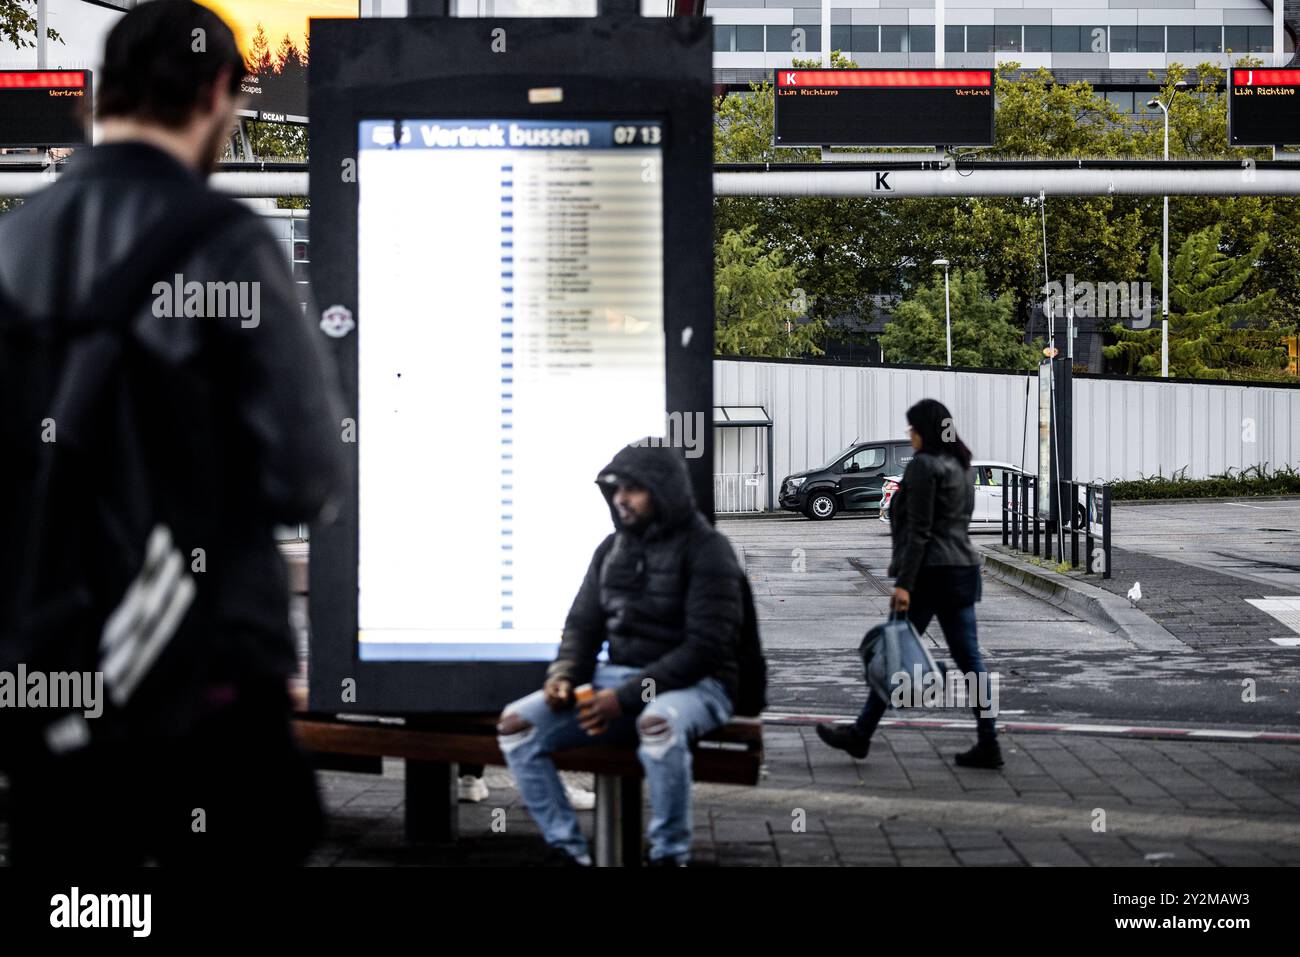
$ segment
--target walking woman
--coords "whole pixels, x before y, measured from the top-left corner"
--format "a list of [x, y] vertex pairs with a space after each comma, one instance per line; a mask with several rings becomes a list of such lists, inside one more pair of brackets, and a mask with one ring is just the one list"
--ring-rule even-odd
[[[906, 614], [920, 635], [936, 617], [957, 667], [965, 676], [978, 675], [978, 688], [990, 687], [977, 640], [975, 604], [981, 597], [980, 558], [969, 539], [968, 528], [974, 505], [974, 486], [969, 474], [972, 454], [957, 435], [949, 409], [934, 399], [923, 399], [906, 412], [912, 445], [917, 453], [907, 468], [889, 509], [893, 555], [888, 573], [896, 578], [890, 608]], [[860, 759], [867, 757], [871, 736], [889, 704], [872, 693], [854, 725], [819, 724], [816, 732], [825, 743]], [[997, 768], [1003, 764], [993, 716], [984, 717], [976, 707], [978, 744], [954, 759], [962, 767]]]

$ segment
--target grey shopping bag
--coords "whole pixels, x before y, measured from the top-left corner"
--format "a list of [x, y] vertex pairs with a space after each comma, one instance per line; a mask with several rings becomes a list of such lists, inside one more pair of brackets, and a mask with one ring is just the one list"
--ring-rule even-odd
[[873, 692], [887, 702], [902, 707], [920, 703], [923, 689], [933, 686], [941, 694], [944, 674], [905, 615], [892, 614], [887, 621], [869, 630], [860, 645], [859, 651], [863, 660], [867, 682]]

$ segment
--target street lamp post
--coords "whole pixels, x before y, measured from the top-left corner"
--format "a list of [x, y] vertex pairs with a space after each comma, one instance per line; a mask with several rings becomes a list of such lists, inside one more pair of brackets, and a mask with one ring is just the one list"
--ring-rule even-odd
[[942, 267], [944, 271], [945, 287], [945, 318], [946, 352], [947, 366], [952, 367], [951, 323], [950, 314], [949, 279], [949, 260], [940, 258], [933, 261], [932, 265]]
[[[1169, 288], [1168, 271], [1169, 252], [1168, 247], [1169, 225], [1169, 197], [1165, 194], [1163, 201], [1162, 276], [1162, 321], [1161, 344], [1161, 377], [1168, 377]], [[1169, 108], [1178, 89], [1186, 86], [1185, 80], [1175, 82], [1175, 89], [1170, 95], [1168, 104], [1154, 98], [1146, 103], [1148, 108], [1158, 107], [1162, 110], [1164, 122], [1164, 161], [1169, 162]]]

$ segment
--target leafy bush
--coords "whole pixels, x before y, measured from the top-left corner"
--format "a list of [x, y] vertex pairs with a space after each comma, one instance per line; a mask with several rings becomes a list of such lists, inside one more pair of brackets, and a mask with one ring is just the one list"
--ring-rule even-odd
[[1262, 496], [1300, 494], [1300, 471], [1290, 466], [1284, 466], [1270, 472], [1266, 464], [1237, 471], [1233, 469], [1204, 479], [1186, 479], [1186, 466], [1169, 475], [1145, 476], [1136, 480], [1121, 480], [1110, 483], [1112, 501], [1155, 499]]

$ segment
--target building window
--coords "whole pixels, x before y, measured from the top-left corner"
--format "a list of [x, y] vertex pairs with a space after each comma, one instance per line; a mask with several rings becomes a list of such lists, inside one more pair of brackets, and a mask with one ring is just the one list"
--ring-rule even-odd
[[1024, 30], [1024, 52], [1045, 53], [1050, 52], [1052, 48], [1052, 27], [1044, 25], [1025, 25]]
[[1112, 25], [1110, 29], [1110, 48], [1112, 52], [1119, 53], [1137, 52], [1137, 25]]
[[736, 43], [735, 48], [737, 52], [762, 52], [764, 48], [764, 27], [760, 25], [737, 25], [736, 30]]
[[946, 52], [965, 52], [965, 27], [960, 25], [946, 25], [944, 34], [945, 38], [945, 48]]
[[1273, 52], [1273, 28], [1269, 26], [1250, 26], [1249, 31], [1250, 43], [1249, 52]]
[[853, 25], [852, 32], [853, 50], [868, 53], [874, 53], [879, 52], [879, 25]]
[[1134, 112], [1134, 93], [1131, 91], [1106, 91], [1105, 98], [1121, 112], [1130, 114]]
[[833, 51], [849, 52], [857, 49], [852, 46], [851, 29], [850, 25], [845, 24], [843, 25], [832, 25], [831, 32], [831, 47]]
[[714, 25], [714, 40], [713, 49], [715, 53], [724, 52], [731, 52], [733, 46], [735, 35], [735, 27], [730, 25]]
[[1167, 27], [1168, 53], [1194, 52], [1194, 30], [1193, 26], [1171, 25]]
[[967, 52], [976, 53], [993, 52], [993, 29], [991, 25], [967, 25]]
[[1022, 40], [1021, 33], [1023, 28], [1019, 25], [996, 25], [994, 29], [994, 42], [996, 50], [1000, 52], [1020, 52], [1022, 48]]
[[1080, 52], [1079, 26], [1075, 25], [1052, 26], [1052, 52]]
[[934, 26], [913, 26], [909, 27], [909, 35], [910, 51], [914, 53], [935, 53]]
[[1104, 53], [1109, 51], [1108, 34], [1108, 27], [1100, 25], [1084, 26], [1079, 27], [1081, 52]]
[[881, 52], [908, 52], [908, 27], [895, 25], [881, 25]]
[[1137, 31], [1137, 52], [1150, 52], [1163, 53], [1165, 49], [1165, 28], [1161, 26], [1138, 26]]
[[1217, 53], [1222, 52], [1222, 29], [1218, 26], [1195, 26], [1194, 31], [1195, 52]]
[[[794, 53], [800, 55], [820, 52], [821, 48], [820, 27], [815, 25], [797, 24], [793, 26], [767, 26], [767, 51], [777, 53]], [[795, 48], [796, 31], [801, 31], [804, 38], [802, 51]]]

